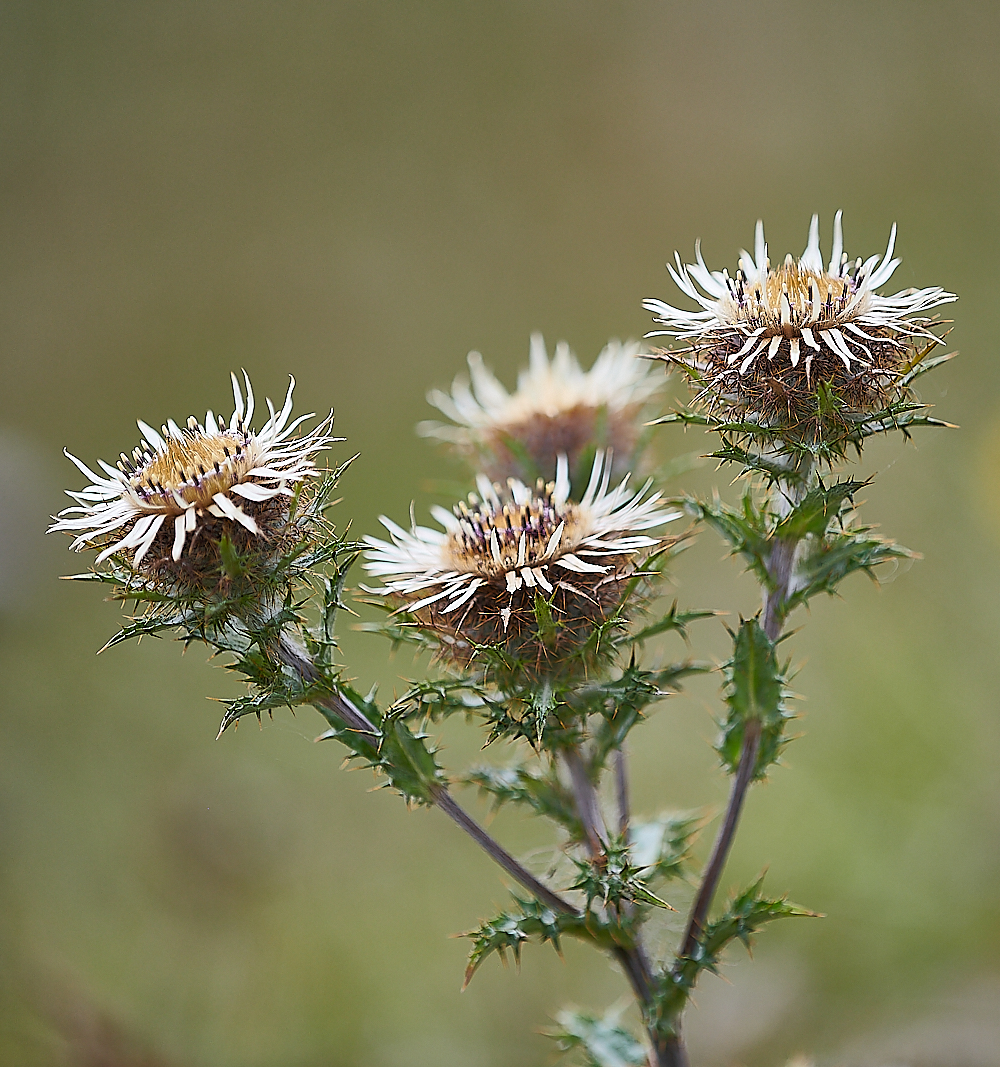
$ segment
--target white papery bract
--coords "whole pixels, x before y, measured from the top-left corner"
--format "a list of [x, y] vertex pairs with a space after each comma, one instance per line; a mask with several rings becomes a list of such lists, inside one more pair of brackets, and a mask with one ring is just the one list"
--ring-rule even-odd
[[443, 531], [415, 525], [408, 531], [384, 516], [381, 520], [390, 533], [391, 541], [368, 537], [364, 569], [383, 580], [384, 588], [370, 591], [392, 598], [430, 627], [475, 643], [504, 640], [513, 618], [530, 611], [537, 592], [554, 602], [557, 614], [598, 621], [609, 603], [604, 591], [632, 570], [632, 558], [660, 544], [659, 539], [639, 532], [657, 528], [679, 517], [679, 512], [662, 507], [659, 493], [648, 495], [649, 483], [637, 492], [630, 490], [627, 477], [610, 489], [611, 456], [598, 452], [587, 489], [578, 503], [571, 501], [567, 460], [560, 456], [555, 481], [532, 488], [513, 478], [504, 490], [484, 476], [477, 478], [478, 492], [449, 511], [436, 506], [432, 511]]
[[665, 327], [646, 336], [667, 336], [690, 343], [695, 350], [725, 343], [727, 365], [744, 374], [762, 357], [773, 362], [780, 353], [794, 369], [802, 358], [808, 375], [812, 362], [824, 347], [838, 358], [847, 370], [872, 365], [871, 343], [885, 343], [887, 333], [892, 335], [891, 343], [901, 351], [907, 347], [904, 339], [912, 338], [937, 343], [940, 339], [928, 331], [924, 312], [957, 298], [940, 287], [904, 290], [885, 297], [875, 291], [889, 280], [901, 260], [893, 257], [897, 226], [893, 224], [885, 255], [851, 261], [843, 250], [842, 211], [834, 219], [833, 250], [825, 270], [820, 248], [818, 215], [812, 218], [807, 246], [798, 261], [789, 254], [780, 267], [771, 268], [762, 221], [757, 222], [754, 255], [742, 250], [735, 277], [708, 268], [696, 243], [696, 264], [684, 264], [675, 252], [676, 267], [668, 264], [668, 270], [680, 290], [698, 304], [701, 311], [682, 310], [655, 298], [642, 303]]
[[254, 396], [248, 376], [244, 373], [245, 395], [235, 375], [231, 375], [235, 408], [228, 422], [208, 411], [203, 425], [192, 416], [183, 429], [170, 419], [159, 432], [140, 420], [137, 424], [144, 440], [129, 457], [122, 453], [116, 468], [100, 460], [103, 478], [66, 450], [65, 454], [92, 482], [81, 491], [66, 491], [78, 503], [61, 511], [48, 530], [75, 533], [72, 550], [100, 547], [97, 564], [117, 553], [132, 553], [132, 564], [136, 569], [166, 529], [171, 561], [180, 561], [186, 544], [205, 520], [225, 520], [258, 537], [267, 532], [261, 528], [262, 515], [275, 512], [274, 502], [293, 496], [293, 486], [316, 473], [313, 456], [340, 438], [330, 436], [333, 412], [309, 433], [295, 438], [294, 433], [312, 414], [303, 415], [289, 422], [295, 381], [291, 378], [284, 404], [278, 412], [268, 399], [269, 418], [258, 432], [249, 428], [254, 412]]

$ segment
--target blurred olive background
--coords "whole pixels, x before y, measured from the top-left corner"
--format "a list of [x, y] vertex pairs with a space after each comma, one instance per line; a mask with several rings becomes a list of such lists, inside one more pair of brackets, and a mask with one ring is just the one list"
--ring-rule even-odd
[[[338, 749], [311, 744], [323, 723], [308, 709], [214, 738], [222, 698], [239, 689], [197, 649], [153, 640], [94, 656], [120, 619], [96, 589], [56, 581], [87, 564], [41, 530], [82, 477], [59, 453], [64, 445], [89, 462], [132, 450], [137, 416], [153, 423], [229, 407], [228, 370], [245, 366], [259, 392], [278, 398], [294, 373], [298, 411], [336, 409], [340, 459], [360, 449], [336, 513], [356, 533], [376, 531], [378, 513], [425, 515], [436, 483], [460, 473], [413, 433], [428, 387], [447, 385], [476, 347], [511, 385], [533, 329], [568, 340], [587, 365], [609, 337], [641, 336], [651, 326], [640, 299], [676, 296], [662, 263], [700, 237], [710, 265], [731, 269], [763, 216], [773, 258], [801, 251], [814, 210], [828, 251], [833, 211], [843, 207], [850, 254], [881, 252], [893, 220], [899, 223], [897, 287], [941, 285], [960, 294], [951, 341], [963, 357], [928, 380], [923, 397], [962, 429], [875, 443], [862, 469], [877, 476], [863, 514], [925, 557], [879, 588], [855, 576], [841, 600], [816, 603], [793, 641], [803, 734], [769, 784], [753, 792], [725, 885], [768, 871], [767, 886], [829, 916], [776, 927], [704, 985], [688, 1027], [697, 1064], [776, 1064], [801, 1051], [826, 1064], [1000, 1065], [1000, 779], [998, 775], [1000, 376], [995, 352], [1000, 6], [969, 3], [387, 3], [31, 2], [0, 7], [2, 413], [0, 417], [0, 618], [3, 664], [0, 770], [0, 1063], [30, 1067], [504, 1067], [551, 1063], [555, 1051], [539, 1032], [565, 1002], [603, 1009], [626, 992], [613, 968], [581, 947], [527, 949], [520, 976], [490, 961], [462, 996], [463, 932], [507, 899], [498, 871], [436, 811], [408, 812], [364, 772], [341, 773]], [[726, 791], [711, 751], [717, 677], [662, 705], [634, 749], [636, 807], [718, 810]], [[756, 591], [708, 534], [676, 565], [681, 602], [752, 614]], [[424, 666], [348, 630], [342, 650], [359, 685], [390, 694]], [[545, 845], [544, 829], [503, 813], [492, 826], [520, 854]], [[451, 764], [481, 757], [476, 729], [456, 722], [442, 734]], [[665, 427], [655, 441], [664, 458], [707, 448], [705, 438]], [[723, 624], [712, 620], [691, 633], [697, 655], [725, 655]], [[706, 464], [676, 481], [676, 489], [707, 491], [721, 477]]]

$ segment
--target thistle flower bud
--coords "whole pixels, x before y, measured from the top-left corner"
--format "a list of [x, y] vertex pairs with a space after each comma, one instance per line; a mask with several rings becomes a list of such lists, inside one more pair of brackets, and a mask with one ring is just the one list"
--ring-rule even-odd
[[[450, 511], [437, 507], [431, 510], [444, 532], [415, 525], [409, 532], [382, 516], [392, 541], [367, 537], [366, 571], [385, 580], [384, 588], [368, 590], [386, 598], [439, 638], [443, 655], [465, 665], [482, 644], [496, 647], [535, 668], [584, 643], [594, 626], [608, 619], [621, 602], [625, 582], [634, 574], [638, 560], [661, 541], [637, 532], [652, 529], [678, 518], [680, 513], [663, 509], [658, 492], [648, 496], [649, 483], [632, 493], [626, 476], [616, 488], [610, 490], [611, 456], [598, 452], [588, 486], [579, 503], [569, 500], [568, 458], [559, 456], [555, 481], [530, 487], [511, 477], [504, 489], [480, 474], [477, 492]], [[548, 634], [540, 633], [538, 599], [550, 624]]]
[[[619, 476], [633, 467], [646, 405], [665, 381], [647, 362], [638, 358], [639, 344], [610, 341], [589, 371], [584, 371], [566, 343], [560, 342], [550, 363], [541, 334], [531, 336], [529, 367], [519, 373], [517, 390], [511, 395], [485, 365], [478, 351], [468, 355], [471, 383], [456, 378], [450, 394], [434, 390], [427, 399], [457, 425], [423, 422], [417, 432], [451, 443], [490, 479], [505, 482], [509, 476], [532, 484], [538, 476], [548, 481], [555, 475], [558, 455], [566, 455], [571, 476], [586, 481], [595, 447], [605, 448], [612, 459], [612, 476]], [[578, 469], [581, 460], [587, 465], [582, 471]]]
[[308, 434], [295, 438], [294, 431], [312, 415], [304, 415], [289, 423], [295, 382], [291, 380], [284, 404], [277, 413], [268, 399], [269, 419], [258, 432], [251, 429], [255, 401], [249, 379], [244, 372], [245, 396], [235, 376], [231, 374], [235, 409], [228, 422], [208, 411], [203, 424], [191, 416], [183, 430], [171, 419], [158, 432], [142, 421], [137, 422], [144, 440], [129, 457], [122, 453], [116, 468], [100, 460], [104, 478], [67, 451], [66, 455], [92, 482], [82, 491], [66, 491], [78, 503], [61, 511], [48, 530], [75, 533], [72, 550], [99, 548], [98, 565], [113, 556], [131, 556], [132, 569], [162, 584], [207, 588], [218, 582], [223, 569], [220, 553], [223, 544], [238, 555], [271, 554], [285, 546], [290, 501], [298, 487], [317, 472], [312, 456], [341, 438], [330, 437], [333, 412]]
[[907, 375], [941, 339], [932, 330], [935, 321], [923, 313], [958, 298], [941, 288], [907, 289], [885, 297], [875, 291], [890, 279], [900, 260], [893, 257], [896, 229], [893, 225], [885, 255], [852, 261], [843, 249], [841, 211], [834, 219], [833, 251], [827, 268], [820, 252], [818, 216], [813, 215], [806, 250], [797, 261], [790, 255], [775, 269], [770, 265], [762, 221], [757, 223], [754, 255], [741, 251], [737, 274], [709, 270], [696, 243], [696, 263], [684, 265], [678, 255], [668, 269], [679, 289], [699, 305], [700, 311], [681, 310], [659, 300], [645, 300], [644, 305], [665, 328], [646, 335], [671, 337], [687, 343], [685, 348], [657, 353], [662, 358], [686, 368], [699, 390], [699, 398], [712, 410], [809, 442], [836, 439], [847, 424], [908, 399]]

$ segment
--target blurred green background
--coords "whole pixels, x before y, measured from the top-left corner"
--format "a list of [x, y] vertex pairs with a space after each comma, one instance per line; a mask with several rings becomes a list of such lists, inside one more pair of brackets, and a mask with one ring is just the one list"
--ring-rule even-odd
[[[246, 366], [258, 391], [277, 398], [294, 372], [298, 411], [336, 408], [341, 457], [360, 449], [337, 514], [368, 533], [382, 510], [402, 519], [412, 498], [423, 515], [435, 481], [457, 474], [412, 427], [430, 414], [424, 391], [447, 385], [476, 347], [510, 384], [533, 329], [569, 342], [587, 365], [609, 337], [641, 336], [651, 326], [640, 299], [676, 296], [662, 263], [700, 238], [711, 266], [731, 268], [763, 216], [773, 257], [803, 250], [810, 213], [820, 212], [826, 249], [834, 210], [843, 207], [850, 254], [881, 252], [892, 221], [899, 222], [897, 287], [940, 285], [960, 294], [951, 340], [963, 357], [929, 379], [923, 397], [962, 429], [873, 445], [863, 470], [878, 474], [863, 515], [925, 556], [880, 589], [854, 577], [843, 600], [817, 603], [793, 642], [804, 733], [770, 783], [752, 794], [726, 886], [768, 869], [768, 886], [828, 915], [766, 932], [751, 962], [734, 950], [722, 979], [707, 979], [688, 1027], [697, 1064], [776, 1064], [801, 1051], [829, 1064], [1000, 1065], [1000, 794], [997, 678], [1000, 617], [1000, 371], [995, 354], [1000, 5], [969, 3], [482, 3], [30, 2], [0, 7], [2, 413], [0, 420], [0, 609], [3, 681], [0, 726], [0, 1063], [29, 1067], [506, 1067], [551, 1063], [552, 1044], [538, 1033], [566, 1001], [602, 1009], [626, 991], [607, 961], [577, 947], [528, 949], [520, 976], [489, 963], [460, 996], [465, 931], [506, 899], [497, 870], [437, 812], [408, 812], [365, 773], [340, 773], [338, 750], [311, 744], [322, 723], [309, 709], [212, 739], [232, 681], [193, 650], [154, 640], [94, 657], [120, 616], [94, 589], [55, 581], [86, 563], [40, 531], [82, 479], [59, 451], [110, 459], [137, 442], [136, 417], [155, 423], [228, 406], [228, 370]], [[726, 791], [710, 748], [717, 678], [662, 706], [635, 747], [635, 802], [648, 811], [687, 805], [717, 813]], [[677, 563], [681, 602], [753, 613], [756, 592], [710, 534]], [[385, 694], [423, 668], [364, 634], [346, 633], [343, 652], [361, 687], [378, 679]], [[492, 825], [513, 851], [543, 846], [543, 830], [504, 813]], [[453, 764], [477, 757], [481, 737], [457, 723], [443, 737]], [[656, 440], [664, 458], [707, 447], [701, 436], [665, 427]], [[692, 631], [697, 654], [723, 656], [726, 634], [716, 620]], [[718, 476], [703, 465], [675, 485], [706, 492]]]

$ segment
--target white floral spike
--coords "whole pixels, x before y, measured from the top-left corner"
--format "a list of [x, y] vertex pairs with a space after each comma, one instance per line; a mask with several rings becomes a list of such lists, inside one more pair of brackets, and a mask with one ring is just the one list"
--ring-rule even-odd
[[842, 210], [838, 210], [835, 215], [834, 221], [833, 240], [833, 245], [829, 269], [830, 274], [839, 274], [843, 252]]
[[303, 419], [288, 425], [294, 383], [292, 379], [282, 410], [276, 414], [268, 400], [271, 417], [257, 433], [248, 426], [253, 412], [253, 393], [245, 371], [246, 401], [235, 375], [231, 375], [236, 409], [228, 426], [209, 411], [202, 426], [192, 416], [184, 429], [168, 419], [162, 435], [140, 420], [137, 424], [147, 444], [135, 450], [131, 458], [123, 454], [116, 469], [101, 462], [107, 477], [100, 476], [67, 451], [66, 455], [92, 482], [84, 490], [67, 492], [77, 503], [59, 513], [49, 530], [74, 533], [73, 550], [101, 547], [98, 563], [117, 553], [134, 551], [132, 561], [135, 568], [148, 556], [163, 528], [163, 558], [179, 562], [188, 539], [208, 517], [235, 522], [255, 536], [261, 536], [261, 516], [276, 498], [293, 496], [291, 487], [316, 473], [314, 455], [340, 439], [330, 436], [332, 413], [311, 432], [300, 437], [291, 436]]

